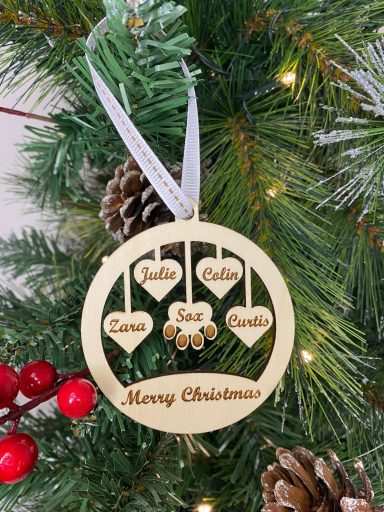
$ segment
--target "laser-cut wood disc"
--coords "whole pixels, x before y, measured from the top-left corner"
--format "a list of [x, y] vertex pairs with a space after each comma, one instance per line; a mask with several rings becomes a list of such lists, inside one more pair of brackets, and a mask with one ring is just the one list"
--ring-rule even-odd
[[[284, 374], [292, 352], [294, 337], [294, 312], [288, 289], [278, 269], [267, 255], [256, 245], [241, 235], [222, 226], [199, 221], [197, 210], [193, 219], [157, 226], [141, 233], [118, 248], [101, 267], [90, 286], [84, 305], [81, 330], [84, 354], [90, 371], [101, 390], [120, 411], [146, 426], [163, 431], [177, 433], [201, 433], [222, 428], [242, 419], [262, 404], [275, 388]], [[153, 325], [149, 312], [131, 310], [130, 267], [136, 271], [135, 278], [139, 283], [144, 280], [142, 293], [149, 293], [160, 301], [166, 300], [166, 295], [179, 280], [185, 280], [185, 302], [182, 298], [168, 307], [168, 318], [164, 318], [163, 336], [182, 350], [204, 350], [204, 344], [217, 336], [217, 324], [225, 325], [251, 350], [259, 338], [275, 324], [275, 339], [267, 365], [257, 381], [241, 376], [216, 372], [191, 371], [155, 376], [124, 386], [113, 373], [105, 356], [101, 333], [102, 329], [127, 352], [131, 352], [142, 343], [151, 343], [147, 337]], [[244, 282], [245, 304], [231, 304], [224, 318], [217, 318], [208, 302], [193, 302], [192, 282], [191, 243], [199, 241], [216, 246], [216, 258], [204, 258], [197, 264], [196, 275], [219, 298], [227, 294], [234, 284]], [[103, 319], [103, 312], [107, 298], [116, 281], [123, 273], [124, 280], [125, 311], [108, 312]], [[267, 288], [274, 312], [262, 305], [252, 304], [251, 281], [252, 272], [256, 273]], [[185, 263], [184, 269], [168, 260], [161, 260], [160, 247], [175, 243], [185, 243]], [[231, 257], [222, 258], [223, 248], [232, 253]], [[144, 263], [136, 263], [145, 256]], [[152, 252], [155, 258], [147, 258]]]

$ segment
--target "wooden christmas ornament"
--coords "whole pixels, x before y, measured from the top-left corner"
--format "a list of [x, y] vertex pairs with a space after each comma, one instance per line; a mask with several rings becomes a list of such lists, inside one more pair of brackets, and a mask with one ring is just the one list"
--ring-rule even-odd
[[[241, 235], [222, 226], [199, 221], [196, 205], [193, 218], [157, 226], [138, 234], [115, 251], [102, 266], [92, 282], [85, 301], [82, 318], [82, 337], [84, 352], [90, 371], [102, 391], [121, 412], [146, 426], [163, 431], [177, 433], [201, 433], [225, 427], [245, 417], [262, 404], [275, 388], [283, 375], [288, 364], [293, 346], [294, 332], [294, 313], [288, 289], [279, 271], [269, 257], [256, 245]], [[135, 279], [142, 289], [140, 293], [148, 293], [160, 303], [179, 282], [184, 284], [185, 296], [168, 306], [168, 317], [164, 317], [163, 330], [164, 338], [181, 350], [203, 350], [206, 343], [217, 337], [218, 325], [230, 330], [251, 351], [260, 337], [274, 327], [274, 342], [266, 367], [256, 381], [242, 376], [219, 372], [195, 371], [158, 375], [126, 385], [122, 384], [114, 374], [105, 356], [101, 330], [130, 354], [143, 343], [151, 343], [147, 337], [153, 329], [153, 321], [149, 311], [132, 311], [131, 268]], [[223, 319], [216, 315], [208, 301], [194, 301], [192, 286], [194, 274], [207, 288], [207, 298], [211, 292], [220, 299], [224, 297], [230, 302], [228, 293], [236, 283], [244, 286], [245, 304], [232, 304]], [[106, 299], [120, 275], [124, 275], [124, 311], [109, 312], [103, 317]], [[261, 305], [252, 303], [252, 280], [255, 276], [261, 280], [269, 294], [273, 310]], [[191, 246], [196, 240], [216, 247], [216, 257], [203, 258], [192, 269]], [[161, 248], [175, 243], [184, 244], [185, 254], [183, 265], [173, 258], [161, 259]], [[232, 256], [223, 257], [223, 250], [228, 251]]]
[[[157, 194], [178, 220], [142, 231], [125, 243], [110, 256], [97, 273], [88, 291], [82, 315], [82, 342], [89, 369], [103, 393], [123, 413], [146, 426], [166, 432], [181, 433], [201, 433], [225, 427], [243, 418], [256, 409], [273, 391], [281, 379], [289, 362], [294, 339], [294, 313], [288, 289], [279, 271], [267, 255], [248, 239], [230, 229], [200, 221], [197, 209], [200, 195], [200, 150], [197, 100], [191, 75], [185, 62], [181, 60], [180, 65], [186, 79], [192, 84], [188, 90], [188, 107], [181, 181], [179, 186], [150, 147], [93, 65], [92, 53], [96, 48], [96, 40], [108, 32], [107, 20], [103, 18], [87, 38], [88, 51], [86, 56], [95, 88], [102, 104], [129, 151]], [[139, 293], [148, 293], [159, 302], [164, 301], [171, 290], [184, 284], [185, 293], [168, 307], [162, 330], [165, 339], [181, 350], [203, 350], [207, 343], [218, 337], [218, 328], [229, 329], [240, 343], [244, 343], [248, 350], [254, 350], [258, 339], [264, 334], [274, 334], [274, 341], [266, 366], [256, 380], [237, 375], [196, 370], [155, 376], [126, 385], [121, 383], [111, 368], [104, 353], [102, 331], [129, 353], [151, 342], [148, 336], [154, 327], [150, 311], [132, 311], [131, 271], [139, 286]], [[124, 275], [124, 307], [123, 311], [104, 312], [107, 298], [120, 275]], [[252, 304], [252, 276], [259, 276], [270, 296], [271, 309], [261, 304]], [[203, 258], [192, 268], [191, 246], [197, 242], [215, 248], [215, 257]], [[109, 187], [117, 198], [105, 200], [106, 217], [115, 212], [114, 204], [127, 199], [122, 196], [121, 177]], [[184, 256], [182, 265], [172, 258], [161, 259], [162, 249], [177, 244]], [[195, 275], [204, 285], [208, 294], [204, 299], [194, 300], [192, 285]], [[245, 304], [232, 304], [229, 291], [244, 284]], [[225, 315], [214, 311], [209, 301], [213, 294], [229, 305]]]

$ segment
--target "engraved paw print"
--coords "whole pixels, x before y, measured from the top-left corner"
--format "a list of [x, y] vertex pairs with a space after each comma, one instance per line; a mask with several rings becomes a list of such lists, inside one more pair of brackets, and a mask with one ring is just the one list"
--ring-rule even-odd
[[[191, 344], [194, 349], [199, 350], [203, 348], [204, 344], [204, 336], [208, 339], [213, 339], [216, 335], [216, 326], [213, 322], [204, 327], [204, 335], [199, 331], [190, 334], [183, 330], [179, 331], [176, 337], [176, 343], [177, 347], [181, 350], [185, 350], [191, 342]], [[165, 324], [164, 329], [164, 335], [166, 339], [170, 340], [174, 338], [177, 330], [176, 326], [169, 321]]]
[[210, 305], [204, 302], [193, 303], [177, 302], [170, 306], [168, 312], [169, 320], [164, 326], [163, 331], [165, 339], [172, 340], [176, 335], [176, 345], [181, 350], [185, 350], [191, 342], [193, 349], [200, 350], [204, 347], [204, 337], [210, 340], [216, 338], [217, 330], [215, 323], [211, 321], [212, 315], [212, 309]]

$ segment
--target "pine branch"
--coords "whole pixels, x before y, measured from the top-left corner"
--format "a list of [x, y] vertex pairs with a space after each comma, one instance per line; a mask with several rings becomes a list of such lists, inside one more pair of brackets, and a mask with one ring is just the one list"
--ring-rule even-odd
[[[61, 416], [47, 418], [41, 415], [37, 418], [29, 417], [27, 431], [37, 440], [39, 447], [39, 460], [36, 468], [29, 477], [16, 485], [5, 485], [0, 487], [0, 504], [3, 512], [13, 512], [16, 508], [28, 512], [37, 508], [43, 512], [62, 512], [86, 510], [99, 511], [114, 509], [118, 511], [128, 510], [134, 512], [175, 512], [182, 502], [176, 495], [176, 489], [180, 482], [182, 463], [179, 448], [173, 437], [162, 434], [153, 435], [148, 429], [142, 429], [138, 443], [137, 431], [133, 424], [127, 423], [127, 431], [122, 435], [114, 437], [107, 435], [93, 445], [88, 436], [78, 437], [77, 428], [79, 421], [72, 422], [73, 432], [70, 431], [68, 419]], [[95, 416], [83, 421], [94, 426], [98, 412]]]
[[[88, 198], [83, 181], [80, 176], [84, 163], [86, 144], [79, 135], [82, 129], [67, 121], [68, 114], [64, 113], [56, 117], [58, 124], [53, 127], [27, 127], [32, 136], [21, 148], [21, 153], [27, 163], [27, 174], [24, 178], [25, 182], [21, 184], [28, 195], [32, 194], [36, 199], [41, 207], [47, 204], [56, 209], [59, 202], [67, 198], [74, 200]], [[17, 187], [18, 182], [17, 178], [12, 179]]]
[[[129, 31], [120, 18], [116, 19], [109, 15], [109, 33], [104, 37], [98, 39], [95, 53], [86, 49], [84, 41], [80, 41], [80, 46], [88, 55], [102, 78], [142, 132], [160, 155], [175, 150], [179, 151], [178, 144], [183, 132], [185, 121], [185, 108], [187, 101], [187, 89], [196, 81], [184, 77], [179, 64], [181, 58], [189, 55], [193, 39], [184, 32], [184, 27], [178, 19], [183, 13], [184, 9], [169, 2], [167, 12], [161, 9], [161, 1], [146, 2], [135, 10], [127, 8], [127, 16], [134, 16], [141, 22]], [[75, 61], [77, 68], [72, 71], [83, 87], [79, 92], [85, 102], [99, 105], [99, 101], [94, 89], [88, 66], [84, 58], [77, 58]], [[100, 125], [105, 122], [104, 118], [99, 119], [92, 114], [83, 116], [83, 120], [92, 125], [96, 122]], [[161, 26], [162, 36], [158, 38]]]
[[66, 63], [70, 62], [80, 52], [75, 42], [77, 38], [89, 32], [90, 24], [94, 24], [103, 14], [103, 8], [101, 0], [87, 0], [86, 10], [84, 0], [75, 0], [69, 3], [61, 1], [37, 1], [32, 3], [24, 0], [2, 0], [0, 4], [2, 8], [0, 16], [0, 46], [2, 50], [0, 54], [0, 82], [3, 86], [2, 93], [17, 90], [28, 81], [33, 80], [22, 97], [28, 97], [37, 90], [41, 83], [45, 84], [44, 91], [39, 93], [39, 102], [43, 100], [47, 95], [55, 91], [63, 95], [64, 89], [71, 85], [71, 76], [66, 68]]
[[[20, 298], [8, 290], [2, 290], [0, 324], [2, 340], [1, 360], [16, 366], [38, 359], [48, 359], [58, 367], [71, 367], [74, 361], [83, 360], [79, 336], [80, 325], [79, 320], [82, 304], [79, 294], [80, 288], [79, 283], [77, 293], [68, 294], [64, 299], [62, 288], [50, 297], [45, 293], [36, 289], [34, 297], [26, 297]], [[83, 290], [83, 298], [86, 290]]]
[[0, 112], [8, 114], [27, 118], [28, 119], [32, 119], [40, 121], [49, 122], [53, 122], [53, 120], [49, 117], [21, 111], [13, 109], [2, 107], [0, 107]]
[[[183, 12], [182, 8], [173, 7], [169, 14], [159, 9], [161, 2], [143, 5], [142, 12], [136, 15], [152, 21], [147, 27], [130, 31], [124, 25], [122, 34], [121, 19], [107, 36], [99, 41], [96, 53], [90, 56], [103, 78], [123, 104], [139, 127], [159, 153], [167, 156], [167, 160], [175, 161], [174, 153], [180, 156], [180, 140], [184, 129], [188, 88], [194, 80], [186, 79], [180, 69], [179, 60], [189, 54], [193, 39], [183, 32], [183, 25], [177, 19]], [[90, 166], [103, 167], [107, 161], [122, 160], [126, 149], [107, 115], [101, 106], [93, 85], [88, 67], [83, 57], [74, 57], [72, 66], [73, 78], [78, 81], [77, 98], [71, 100], [73, 111], [51, 116], [57, 126], [42, 128], [28, 128], [33, 136], [22, 148], [22, 153], [30, 162], [27, 166], [27, 178], [23, 180], [22, 187], [28, 184], [27, 193], [35, 196], [39, 204], [56, 208], [66, 200], [75, 201], [90, 200], [81, 176], [86, 154]], [[168, 31], [159, 42], [158, 33], [159, 23]], [[82, 40], [78, 46], [79, 51], [86, 52], [85, 44]], [[148, 62], [149, 51], [152, 58]]]
[[[103, 452], [103, 460], [93, 461], [83, 465], [82, 472], [75, 477], [76, 486], [73, 492], [92, 502], [102, 504], [101, 510], [106, 510], [114, 506], [117, 510], [129, 510], [133, 512], [151, 512], [155, 510], [159, 512], [174, 512], [183, 503], [177, 496], [175, 490], [180, 481], [182, 464], [176, 443], [173, 437], [161, 435], [156, 443], [143, 443], [139, 448], [139, 452], [130, 445], [130, 457], [128, 458], [122, 449], [117, 447], [110, 452]], [[114, 471], [109, 471], [112, 466]]]
[[344, 276], [346, 289], [350, 296], [355, 297], [356, 312], [350, 311], [351, 317], [355, 317], [362, 325], [367, 327], [372, 325], [373, 330], [379, 331], [384, 308], [383, 297], [383, 283], [382, 278], [384, 270], [383, 242], [384, 226], [378, 215], [377, 223], [373, 223], [371, 218], [367, 216], [362, 218], [357, 208], [347, 212], [342, 212], [335, 215], [335, 222], [332, 230], [335, 234], [335, 249], [340, 256], [343, 263], [340, 267], [339, 273]]
[[[332, 408], [329, 419], [335, 415], [343, 422], [346, 415], [344, 408], [359, 415], [362, 405], [362, 393], [358, 385], [363, 371], [361, 334], [343, 317], [341, 308], [350, 308], [350, 302], [345, 293], [344, 284], [338, 273], [337, 259], [327, 240], [326, 225], [320, 225], [320, 218], [312, 211], [325, 189], [317, 189], [313, 197], [308, 190], [318, 171], [315, 166], [305, 162], [306, 157], [295, 115], [295, 107], [283, 104], [277, 109], [274, 96], [261, 100], [250, 102], [249, 107], [258, 124], [251, 126], [244, 117], [233, 118], [229, 109], [219, 104], [220, 98], [228, 97], [227, 84], [223, 79], [218, 79], [221, 87], [209, 96], [210, 106], [217, 101], [215, 112], [206, 113], [212, 119], [204, 128], [206, 144], [202, 155], [215, 161], [210, 179], [205, 185], [204, 201], [212, 221], [229, 226], [253, 238], [274, 260], [287, 280], [293, 298], [296, 315], [296, 349], [290, 370], [299, 399], [303, 422], [307, 418], [310, 433], [318, 407]], [[223, 333], [219, 341], [227, 347], [221, 357], [223, 371], [235, 371], [244, 370], [257, 374], [262, 360], [259, 353], [254, 359], [234, 343], [230, 336]], [[313, 363], [307, 364], [301, 356], [304, 349], [313, 355]], [[207, 358], [218, 351], [218, 343], [206, 351]], [[269, 350], [268, 339], [260, 352]], [[286, 379], [285, 385], [288, 391], [290, 379]], [[232, 209], [233, 204], [241, 206]]]
[[[0, 265], [4, 270], [8, 274], [14, 279], [21, 277], [25, 277], [26, 284], [35, 289], [39, 287], [38, 282], [42, 286], [47, 286], [54, 276], [57, 281], [65, 282], [71, 275], [73, 267], [68, 256], [68, 252], [59, 247], [58, 239], [46, 236], [42, 232], [32, 228], [29, 230], [23, 230], [19, 238], [12, 234], [8, 239], [0, 238]], [[48, 273], [51, 268], [52, 274]]]

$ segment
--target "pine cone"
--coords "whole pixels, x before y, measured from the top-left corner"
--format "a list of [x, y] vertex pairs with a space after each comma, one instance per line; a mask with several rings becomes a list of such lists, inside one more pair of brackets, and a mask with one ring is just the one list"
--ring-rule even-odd
[[[165, 204], [155, 191], [133, 157], [130, 156], [126, 162], [118, 166], [115, 171], [115, 177], [108, 182], [106, 190], [106, 195], [102, 201], [100, 216], [105, 222], [106, 229], [112, 232], [115, 239], [121, 243], [125, 241], [146, 229], [167, 222], [173, 221], [174, 217]], [[178, 165], [166, 168], [179, 185], [181, 178], [181, 169]]]
[[[362, 490], [358, 490], [352, 482], [337, 455], [331, 449], [328, 453], [334, 471], [321, 459], [317, 458], [313, 453], [302, 447], [298, 447], [291, 451], [281, 448], [277, 448], [276, 455], [279, 462], [267, 467], [267, 471], [262, 474], [261, 480], [263, 488], [263, 497], [265, 504], [261, 512], [384, 512], [384, 507], [372, 505], [374, 495], [371, 483], [360, 460], [356, 459], [354, 465], [357, 473], [362, 483]], [[338, 482], [334, 476], [338, 476]]]

